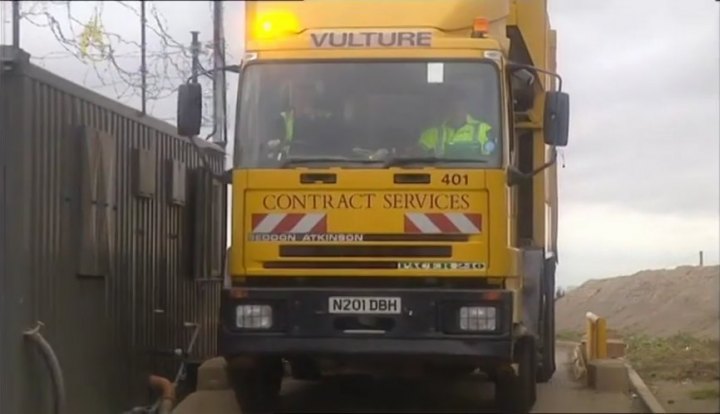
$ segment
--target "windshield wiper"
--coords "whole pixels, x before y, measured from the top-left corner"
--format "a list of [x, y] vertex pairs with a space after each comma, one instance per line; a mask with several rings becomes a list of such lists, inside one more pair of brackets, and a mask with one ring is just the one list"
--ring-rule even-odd
[[445, 163], [482, 163], [484, 164], [488, 162], [487, 160], [477, 159], [448, 158], [430, 156], [428, 157], [416, 157], [394, 158], [388, 160], [385, 165], [387, 167], [404, 165], [411, 164], [426, 163], [430, 164]]
[[317, 162], [321, 163], [338, 162], [354, 163], [367, 164], [373, 164], [382, 163], [384, 160], [360, 159], [351, 158], [343, 157], [292, 157], [286, 159], [282, 162], [281, 167], [287, 167], [292, 165], [313, 163]]

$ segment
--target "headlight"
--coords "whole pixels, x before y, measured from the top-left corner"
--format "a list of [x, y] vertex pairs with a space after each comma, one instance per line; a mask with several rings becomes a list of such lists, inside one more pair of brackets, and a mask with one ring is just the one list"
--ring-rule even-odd
[[268, 305], [239, 305], [236, 309], [236, 325], [239, 328], [254, 329], [269, 329], [272, 325], [272, 307]]
[[472, 306], [470, 307], [461, 307], [459, 311], [459, 325], [460, 329], [468, 331], [494, 331], [496, 328], [496, 309], [493, 307], [482, 307]]

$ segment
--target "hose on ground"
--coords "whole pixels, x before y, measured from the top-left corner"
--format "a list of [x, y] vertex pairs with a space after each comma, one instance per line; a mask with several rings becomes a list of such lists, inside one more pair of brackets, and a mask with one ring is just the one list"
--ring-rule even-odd
[[54, 390], [54, 414], [62, 414], [66, 405], [66, 392], [64, 378], [62, 369], [58, 359], [52, 347], [42, 335], [39, 330], [44, 324], [38, 321], [36, 327], [24, 332], [24, 337], [28, 339], [37, 345], [50, 372], [51, 380]]
[[[160, 396], [151, 407], [136, 407], [123, 414], [171, 414], [177, 399], [176, 388], [184, 374], [186, 362], [183, 359], [173, 382], [159, 375], [150, 375], [148, 379], [150, 387], [160, 393]], [[187, 351], [180, 349], [173, 350], [170, 352], [163, 352], [163, 354], [167, 354], [184, 357], [188, 356], [192, 351], [199, 334], [200, 325], [195, 323], [185, 322], [184, 327], [194, 329]]]
[[151, 387], [161, 392], [161, 396], [156, 406], [158, 414], [170, 414], [172, 410], [175, 399], [175, 386], [168, 379], [154, 375], [149, 376], [149, 382]]

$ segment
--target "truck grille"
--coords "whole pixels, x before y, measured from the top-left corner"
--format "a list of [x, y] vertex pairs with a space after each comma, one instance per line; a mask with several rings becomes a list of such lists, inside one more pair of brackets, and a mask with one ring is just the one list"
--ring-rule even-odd
[[452, 257], [452, 246], [396, 246], [374, 245], [355, 246], [343, 245], [315, 245], [311, 246], [301, 245], [281, 245], [279, 248], [279, 256], [297, 258], [301, 257], [334, 258], [342, 257], [349, 258], [386, 258], [390, 257], [397, 258], [415, 258], [419, 257], [426, 258], [447, 258]]
[[398, 263], [394, 261], [313, 261], [272, 261], [263, 263], [264, 269], [344, 269], [348, 270], [357, 269], [398, 269]]

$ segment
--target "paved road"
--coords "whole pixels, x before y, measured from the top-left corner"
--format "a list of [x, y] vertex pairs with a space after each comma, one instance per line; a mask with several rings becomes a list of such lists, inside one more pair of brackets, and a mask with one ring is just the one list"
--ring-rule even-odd
[[[493, 399], [493, 386], [482, 379], [443, 383], [430, 381], [375, 380], [348, 378], [317, 383], [286, 380], [283, 387], [279, 411], [296, 413], [343, 412], [494, 412]], [[643, 413], [638, 401], [620, 393], [600, 393], [587, 389], [572, 380], [568, 364], [569, 348], [559, 347], [557, 356], [558, 370], [550, 383], [539, 385], [537, 402], [533, 412]], [[181, 414], [212, 412], [218, 414], [240, 414], [231, 391], [201, 391], [190, 396], [175, 412]]]

